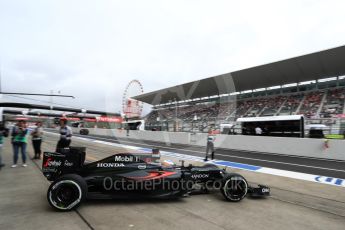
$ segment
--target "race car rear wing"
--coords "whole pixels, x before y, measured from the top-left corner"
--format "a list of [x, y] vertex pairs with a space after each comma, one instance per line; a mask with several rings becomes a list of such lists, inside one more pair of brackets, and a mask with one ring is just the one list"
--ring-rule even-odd
[[60, 149], [59, 152], [44, 152], [43, 156], [42, 167], [42, 171], [45, 177], [46, 176], [48, 180], [52, 180], [56, 179], [59, 175], [70, 173], [74, 173], [79, 170], [83, 165], [85, 160], [86, 148], [84, 147], [69, 147], [71, 148]]
[[[42, 171], [44, 175], [48, 180], [52, 181], [64, 174], [73, 173], [77, 173], [86, 165], [91, 165], [89, 164], [84, 164], [85, 161], [86, 149], [85, 147], [68, 147], [70, 148], [59, 149], [59, 152], [44, 152], [43, 157], [42, 167]], [[127, 155], [132, 155], [136, 157], [140, 160], [145, 163], [152, 164], [159, 163], [160, 159], [160, 153], [159, 149], [152, 149], [152, 152], [147, 152], [147, 151], [140, 153], [121, 153]], [[107, 157], [113, 159], [111, 156]], [[120, 154], [114, 154], [115, 156]], [[104, 160], [108, 158], [103, 159]]]

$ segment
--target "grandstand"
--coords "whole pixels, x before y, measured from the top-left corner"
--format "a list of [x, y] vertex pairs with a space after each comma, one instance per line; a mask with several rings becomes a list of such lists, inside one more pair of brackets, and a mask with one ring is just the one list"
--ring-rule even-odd
[[345, 66], [342, 62], [345, 58], [345, 46], [340, 47], [268, 64], [180, 85], [136, 96], [134, 98], [152, 105], [152, 110], [146, 117], [147, 129], [154, 127], [164, 130], [189, 131], [194, 128], [200, 131], [207, 131], [209, 126], [219, 127], [220, 123], [230, 123], [241, 117], [249, 117], [272, 116], [302, 114], [308, 119], [309, 123], [326, 123], [339, 133], [345, 126], [342, 119], [345, 113]]

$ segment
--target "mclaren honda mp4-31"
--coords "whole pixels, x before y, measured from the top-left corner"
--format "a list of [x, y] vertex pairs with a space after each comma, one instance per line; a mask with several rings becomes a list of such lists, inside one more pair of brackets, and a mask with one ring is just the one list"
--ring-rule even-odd
[[178, 198], [187, 197], [196, 193], [206, 193], [217, 190], [221, 192], [226, 201], [239, 202], [248, 195], [259, 197], [269, 196], [270, 192], [269, 187], [261, 185], [254, 187], [250, 186], [244, 177], [238, 174], [229, 172], [225, 169], [221, 169], [213, 164], [206, 164], [202, 166], [184, 165], [184, 162], [178, 166], [168, 161], [158, 162], [159, 150], [155, 149], [150, 153], [124, 153], [116, 154], [95, 162], [85, 163], [85, 148], [81, 147], [71, 147], [67, 149], [62, 149], [58, 152], [45, 152], [43, 161], [42, 170], [45, 177], [52, 182], [47, 193], [47, 198], [50, 205], [57, 210], [62, 211], [67, 211], [77, 208], [85, 199], [123, 199], [152, 198]]

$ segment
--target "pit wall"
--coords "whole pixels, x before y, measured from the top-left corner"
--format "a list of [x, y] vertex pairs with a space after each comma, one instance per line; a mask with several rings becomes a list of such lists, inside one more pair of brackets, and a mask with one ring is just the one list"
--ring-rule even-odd
[[[294, 138], [255, 136], [229, 135], [223, 135], [216, 135], [215, 144], [215, 148], [232, 149], [269, 153], [292, 155], [339, 160], [345, 160], [345, 140], [328, 140], [328, 144], [325, 144], [325, 139]], [[150, 141], [163, 142], [167, 144], [180, 144], [202, 146], [206, 146], [207, 133], [197, 133], [195, 134], [183, 132], [172, 132], [150, 131], [132, 131], [131, 129], [129, 138], [133, 139], [137, 139], [138, 143], [146, 141]], [[93, 129], [89, 129], [90, 135], [113, 136], [120, 138], [126, 137], [126, 130]], [[79, 133], [79, 128], [73, 128], [74, 133]]]

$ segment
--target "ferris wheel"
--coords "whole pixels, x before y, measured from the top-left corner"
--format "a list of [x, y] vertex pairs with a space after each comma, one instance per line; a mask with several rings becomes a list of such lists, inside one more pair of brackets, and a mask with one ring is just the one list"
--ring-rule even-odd
[[134, 80], [130, 81], [125, 89], [123, 96], [122, 105], [123, 112], [127, 118], [137, 117], [141, 117], [141, 115], [143, 108], [143, 102], [133, 99], [132, 97], [142, 94], [144, 92], [142, 84], [137, 80]]

